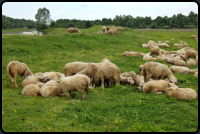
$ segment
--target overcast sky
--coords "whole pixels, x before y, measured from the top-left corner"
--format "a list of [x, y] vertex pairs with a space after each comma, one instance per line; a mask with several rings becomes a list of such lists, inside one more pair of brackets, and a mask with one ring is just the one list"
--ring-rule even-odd
[[90, 20], [94, 20], [98, 19], [102, 20], [102, 18], [109, 18], [113, 19], [117, 15], [130, 15], [135, 18], [138, 16], [142, 17], [151, 16], [152, 19], [154, 19], [158, 16], [162, 16], [162, 17], [166, 16], [171, 17], [175, 14], [176, 15], [180, 13], [184, 15], [188, 16], [190, 11], [193, 11], [194, 13], [198, 13], [198, 7], [197, 3], [193, 2], [5, 2], [2, 6], [2, 14], [12, 18], [27, 19], [34, 20], [35, 22], [35, 14], [37, 14], [37, 10], [40, 8], [46, 7], [50, 11], [50, 15], [51, 19], [55, 20], [55, 21], [59, 19], [69, 19]]

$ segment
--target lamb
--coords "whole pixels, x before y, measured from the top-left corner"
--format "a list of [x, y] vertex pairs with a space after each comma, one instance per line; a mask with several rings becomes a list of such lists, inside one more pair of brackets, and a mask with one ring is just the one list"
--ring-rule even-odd
[[107, 29], [104, 25], [102, 28], [103, 33], [107, 33]]
[[147, 44], [142, 44], [142, 47], [145, 48], [149, 48], [149, 45]]
[[40, 94], [41, 96], [47, 98], [45, 97], [50, 97], [57, 96], [55, 95], [61, 96], [61, 92], [62, 90], [60, 85], [59, 82], [58, 82], [55, 80], [51, 80], [47, 82], [43, 85], [45, 86], [42, 86], [40, 90]]
[[171, 59], [173, 58], [169, 58], [168, 57], [167, 62], [173, 64], [173, 65], [182, 66], [186, 66], [186, 65], [185, 61], [181, 60]]
[[66, 76], [70, 76], [75, 74], [81, 71], [86, 68], [89, 63], [83, 62], [70, 62], [66, 64], [64, 68], [65, 77]]
[[182, 66], [171, 66], [170, 69], [172, 72], [172, 73], [176, 73], [185, 74], [189, 72], [189, 68]]
[[120, 84], [127, 84], [134, 85], [135, 81], [130, 77], [123, 77], [121, 74], [120, 76]]
[[35, 96], [40, 95], [40, 88], [45, 84], [43, 83], [39, 82], [35, 84], [29, 84], [24, 87], [21, 93], [22, 95], [27, 96]]
[[121, 31], [123, 34], [123, 28], [121, 27], [117, 27], [117, 30]]
[[6, 72], [9, 78], [11, 87], [13, 87], [12, 84], [13, 81], [14, 83], [16, 88], [18, 88], [16, 83], [16, 79], [17, 75], [20, 75], [22, 79], [23, 82], [23, 75], [26, 79], [27, 76], [32, 75], [33, 75], [33, 74], [26, 64], [18, 61], [12, 61], [8, 63], [7, 67]]
[[144, 54], [140, 52], [134, 52], [130, 51], [132, 52], [127, 52], [125, 56], [127, 57], [134, 56], [138, 56], [136, 57], [140, 56], [143, 56]]
[[153, 57], [149, 54], [152, 52], [148, 52], [150, 53], [144, 54], [143, 59], [145, 61], [155, 61], [157, 59]]
[[113, 36], [117, 35], [117, 34], [116, 30], [113, 30], [112, 28], [106, 33], [108, 34], [112, 34]]
[[197, 39], [197, 36], [195, 35], [191, 35], [191, 38], [196, 39]]
[[73, 28], [71, 27], [66, 30], [70, 33], [81, 33], [77, 28]]
[[190, 100], [195, 100], [197, 98], [197, 94], [195, 90], [190, 88], [182, 88], [174, 87], [170, 87], [168, 88], [167, 88], [166, 92], [168, 96], [175, 98], [177, 101], [177, 99]]
[[150, 44], [150, 53], [151, 51], [150, 55], [154, 54], [158, 55], [162, 55], [161, 54], [160, 50], [158, 46], [151, 46]]
[[140, 75], [143, 75], [144, 77], [145, 82], [149, 80], [151, 78], [163, 79], [168, 78], [171, 83], [175, 83], [176, 85], [177, 81], [177, 78], [176, 78], [168, 67], [169, 66], [156, 62], [149, 62], [145, 63], [142, 67], [141, 65], [139, 66], [141, 70]]
[[195, 59], [189, 59], [187, 62], [186, 66], [188, 67], [193, 66], [197, 64], [197, 60]]
[[165, 92], [166, 92], [167, 88], [170, 87], [179, 87], [167, 81], [163, 80], [152, 80], [147, 82], [143, 85], [142, 91], [145, 93], [148, 93], [152, 91], [153, 92], [156, 94], [161, 94]]
[[76, 91], [84, 92], [84, 95], [82, 97], [82, 101], [88, 93], [89, 92], [88, 89], [94, 89], [91, 87], [89, 87], [90, 83], [90, 78], [88, 76], [81, 74], [77, 74], [69, 77], [65, 77], [64, 74], [60, 74], [62, 75], [57, 76], [57, 78], [60, 82], [60, 84], [62, 92], [67, 92], [67, 96], [70, 98], [72, 97], [71, 94], [71, 92]]
[[95, 75], [94, 78], [95, 84], [99, 85], [101, 80], [101, 87], [104, 88], [104, 81], [106, 80], [111, 81], [112, 85], [110, 86], [113, 86], [113, 84], [115, 81], [118, 86], [120, 83], [120, 72], [119, 68], [112, 65], [109, 65], [111, 66], [107, 66], [99, 69], [98, 70]]

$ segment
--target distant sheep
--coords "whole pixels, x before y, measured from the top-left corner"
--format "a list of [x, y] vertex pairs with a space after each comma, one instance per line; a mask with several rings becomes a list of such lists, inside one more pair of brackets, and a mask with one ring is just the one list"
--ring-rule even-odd
[[192, 40], [193, 39], [197, 39], [197, 36], [195, 35], [191, 35]]
[[167, 48], [169, 47], [169, 45], [165, 43], [162, 43], [157, 46]]
[[66, 30], [70, 33], [81, 33], [77, 28], [73, 28], [71, 27]]
[[27, 76], [32, 75], [34, 74], [30, 71], [30, 70], [26, 64], [18, 61], [12, 61], [8, 63], [7, 67], [6, 72], [9, 77], [11, 87], [13, 87], [12, 84], [13, 81], [14, 83], [16, 88], [18, 88], [16, 83], [16, 79], [17, 75], [20, 75], [22, 79], [23, 82], [23, 75], [26, 79]]
[[165, 43], [170, 43], [170, 41], [166, 40]]
[[150, 53], [144, 54], [143, 59], [145, 61], [155, 61], [157, 59], [153, 57], [149, 54], [152, 52], [148, 52]]
[[176, 73], [185, 74], [189, 72], [189, 68], [182, 66], [171, 66], [170, 69], [173, 73]]
[[126, 57], [135, 56], [140, 57], [138, 56], [143, 56], [144, 54], [140, 52], [131, 52], [133, 51], [126, 53], [125, 57], [126, 55]]
[[188, 67], [193, 66], [197, 64], [197, 60], [193, 59], [189, 59], [187, 62], [186, 66]]
[[173, 64], [173, 65], [182, 66], [186, 66], [186, 65], [185, 61], [181, 60], [177, 60], [170, 58], [169, 59], [168, 57], [167, 62]]
[[89, 63], [83, 62], [70, 62], [66, 64], [64, 68], [65, 77], [66, 76], [70, 76], [75, 74], [81, 71], [86, 68]]
[[142, 44], [142, 47], [145, 48], [149, 48], [149, 45], [147, 44]]
[[154, 54], [158, 55], [162, 55], [161, 54], [160, 50], [158, 46], [150, 46], [150, 53], [151, 51], [150, 55]]
[[102, 29], [103, 33], [107, 33], [107, 29], [106, 26], [103, 26]]
[[123, 34], [123, 28], [121, 27], [117, 27], [117, 30], [121, 31]]
[[149, 40], [148, 43], [148, 45], [155, 46], [157, 46], [156, 42], [151, 40]]
[[112, 34], [113, 36], [117, 35], [117, 34], [116, 30], [111, 29], [106, 33], [108, 34]]
[[190, 88], [183, 88], [173, 87], [169, 87], [168, 89], [167, 87], [166, 94], [168, 95], [176, 99], [176, 100], [180, 99], [187, 100], [195, 100], [197, 98], [197, 94], [195, 90]]
[[32, 33], [27, 33], [27, 35], [32, 36], [36, 36], [38, 34]]

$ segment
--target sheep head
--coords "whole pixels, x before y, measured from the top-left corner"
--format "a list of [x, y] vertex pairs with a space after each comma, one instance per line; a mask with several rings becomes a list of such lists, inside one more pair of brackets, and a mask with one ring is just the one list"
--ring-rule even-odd
[[128, 78], [127, 81], [130, 85], [134, 85], [135, 81], [131, 78]]

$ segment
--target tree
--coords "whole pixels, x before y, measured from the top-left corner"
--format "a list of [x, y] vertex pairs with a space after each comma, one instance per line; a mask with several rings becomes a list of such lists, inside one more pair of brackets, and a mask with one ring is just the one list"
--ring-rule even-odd
[[90, 21], [86, 21], [85, 24], [86, 28], [92, 27], [91, 26], [91, 25]]
[[41, 8], [38, 9], [38, 12], [35, 16], [36, 21], [37, 19], [36, 24], [36, 30], [41, 31], [48, 28], [47, 24], [51, 23], [50, 22], [50, 11], [46, 8], [44, 7], [43, 9]]

